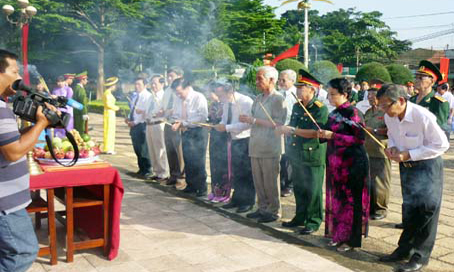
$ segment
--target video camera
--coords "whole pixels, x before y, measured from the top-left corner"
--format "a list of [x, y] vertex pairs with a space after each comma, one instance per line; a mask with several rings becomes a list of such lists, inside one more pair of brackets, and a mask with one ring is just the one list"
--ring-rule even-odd
[[71, 117], [68, 113], [64, 112], [58, 113], [47, 108], [45, 102], [58, 108], [62, 108], [68, 105], [79, 110], [83, 109], [83, 105], [71, 99], [61, 96], [57, 96], [55, 99], [46, 93], [41, 93], [34, 90], [29, 86], [25, 85], [22, 80], [17, 80], [12, 84], [12, 88], [17, 91], [21, 91], [26, 93], [26, 96], [18, 95], [14, 101], [13, 106], [13, 112], [21, 118], [21, 119], [35, 123], [37, 122], [36, 117], [37, 110], [39, 106], [42, 106], [42, 112], [50, 122], [50, 127], [57, 128], [62, 128], [65, 130], [66, 136], [72, 145], [75, 153], [73, 160], [66, 164], [61, 163], [55, 156], [53, 147], [49, 135], [45, 136], [49, 151], [54, 160], [59, 164], [63, 166], [68, 167], [75, 165], [79, 157], [79, 152], [77, 144], [72, 134], [67, 131], [66, 127]]
[[34, 90], [29, 86], [25, 85], [22, 80], [17, 80], [12, 84], [12, 88], [17, 91], [21, 91], [27, 93], [27, 96], [18, 95], [13, 104], [13, 112], [21, 118], [21, 119], [35, 123], [37, 122], [36, 118], [37, 108], [42, 105], [43, 113], [50, 122], [50, 127], [57, 128], [65, 128], [69, 123], [71, 116], [65, 112], [61, 112], [60, 115], [46, 107], [45, 102], [58, 108], [62, 108], [68, 105], [78, 109], [82, 109], [83, 105], [71, 99], [61, 96], [57, 96], [55, 99], [46, 93], [41, 93]]

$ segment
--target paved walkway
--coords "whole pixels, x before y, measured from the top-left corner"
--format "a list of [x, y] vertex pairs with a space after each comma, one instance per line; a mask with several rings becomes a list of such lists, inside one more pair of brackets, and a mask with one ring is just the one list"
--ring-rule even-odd
[[[301, 236], [292, 231], [280, 227], [280, 223], [257, 224], [239, 215], [220, 209], [218, 205], [213, 205], [202, 199], [189, 198], [173, 189], [155, 184], [149, 184], [122, 174], [137, 169], [128, 130], [121, 120], [117, 119], [117, 155], [103, 157], [120, 170], [125, 187], [125, 193], [121, 221], [121, 242], [119, 258], [110, 262], [102, 257], [99, 250], [91, 250], [76, 254], [74, 263], [68, 264], [64, 262], [64, 252], [60, 250], [58, 266], [50, 267], [45, 259], [41, 259], [33, 265], [32, 271], [161, 271], [324, 271], [392, 271], [394, 266], [378, 262], [378, 257], [394, 250], [401, 231], [393, 228], [394, 224], [400, 222], [400, 208], [402, 203], [397, 165], [393, 165], [392, 195], [389, 216], [384, 220], [371, 222], [369, 237], [365, 239], [362, 248], [353, 252], [341, 254], [326, 246], [327, 240], [323, 236], [324, 226], [313, 235]], [[424, 271], [454, 271], [454, 153], [451, 149], [445, 156], [445, 178], [444, 197], [436, 245], [429, 265]], [[90, 134], [98, 140], [102, 140], [102, 115], [90, 114], [90, 127], [94, 128]], [[290, 219], [294, 212], [294, 197], [283, 198], [283, 219]], [[60, 234], [59, 239], [60, 245], [64, 245], [64, 237]]]

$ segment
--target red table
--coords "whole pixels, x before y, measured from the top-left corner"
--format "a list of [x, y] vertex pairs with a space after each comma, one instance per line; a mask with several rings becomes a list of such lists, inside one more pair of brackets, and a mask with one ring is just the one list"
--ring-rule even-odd
[[[112, 261], [118, 254], [120, 238], [120, 220], [121, 204], [124, 191], [123, 185], [119, 174], [117, 170], [111, 166], [105, 163], [95, 163], [92, 165], [83, 165], [66, 168], [62, 167], [43, 167], [44, 174], [30, 177], [30, 190], [43, 189], [68, 188], [110, 184], [109, 213], [109, 238], [108, 259]], [[102, 210], [98, 209], [91, 209], [87, 208], [82, 212], [74, 212], [74, 218], [75, 226], [80, 227], [91, 237], [99, 237], [103, 232], [103, 224], [96, 224], [97, 219], [102, 218]]]

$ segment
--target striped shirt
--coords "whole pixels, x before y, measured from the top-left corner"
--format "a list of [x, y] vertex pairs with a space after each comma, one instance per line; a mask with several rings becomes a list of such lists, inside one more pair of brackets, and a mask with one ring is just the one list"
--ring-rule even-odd
[[[31, 202], [30, 198], [29, 183], [29, 175], [28, 168], [25, 156], [14, 162], [8, 161], [0, 151], [0, 213], [6, 214], [17, 211], [26, 207]], [[3, 146], [19, 140], [20, 136], [14, 114], [4, 101], [0, 101], [0, 146]]]

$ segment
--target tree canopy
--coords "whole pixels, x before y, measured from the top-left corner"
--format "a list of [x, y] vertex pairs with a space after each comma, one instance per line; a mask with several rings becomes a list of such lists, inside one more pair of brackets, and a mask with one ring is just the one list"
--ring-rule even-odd
[[[346, 66], [359, 66], [363, 63], [374, 61], [389, 63], [396, 59], [400, 53], [409, 49], [410, 42], [398, 40], [395, 32], [391, 31], [389, 27], [381, 19], [382, 14], [378, 11], [368, 12], [361, 12], [352, 8], [348, 9], [340, 9], [320, 16], [317, 10], [309, 10], [310, 32], [310, 43], [317, 47], [319, 58], [332, 61], [335, 63], [342, 63]], [[292, 10], [286, 12], [281, 16], [287, 20], [285, 30], [294, 32], [297, 30], [301, 33], [304, 26], [299, 22], [303, 21], [304, 15], [299, 11]], [[296, 37], [291, 35], [286, 38], [289, 43], [295, 42]]]

